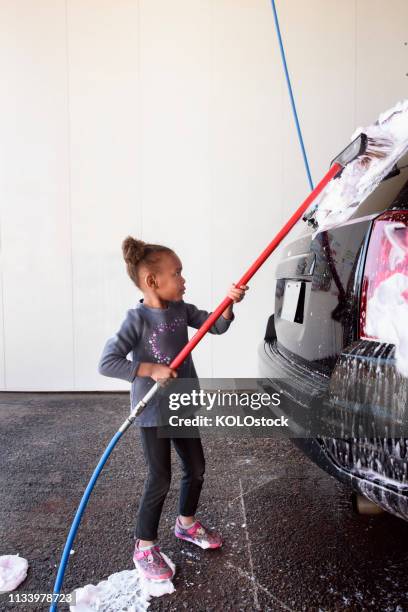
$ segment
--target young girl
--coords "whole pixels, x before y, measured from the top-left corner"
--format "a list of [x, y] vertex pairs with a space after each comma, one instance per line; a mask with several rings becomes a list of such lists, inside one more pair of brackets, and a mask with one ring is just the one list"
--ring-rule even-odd
[[[188, 341], [188, 326], [198, 329], [208, 317], [209, 313], [183, 301], [185, 286], [181, 261], [172, 249], [127, 237], [121, 245], [129, 276], [144, 296], [134, 309], [129, 310], [117, 334], [106, 343], [99, 365], [99, 372], [104, 375], [126, 380], [131, 383], [131, 409], [143, 397], [155, 381], [179, 377], [197, 379], [191, 354], [186, 359], [176, 372], [168, 366]], [[172, 571], [155, 543], [163, 504], [169, 489], [171, 477], [170, 439], [159, 435], [159, 429], [163, 424], [160, 400], [157, 393], [136, 421], [140, 428], [143, 449], [148, 469], [148, 475], [140, 504], [135, 532], [136, 541], [133, 560], [144, 576], [154, 580], [171, 579]], [[175, 526], [175, 536], [194, 543], [203, 548], [218, 548], [223, 544], [220, 535], [207, 529], [194, 517], [203, 483], [205, 464], [200, 438], [175, 438], [171, 440], [181, 460], [183, 469], [178, 515]], [[210, 329], [210, 333], [219, 334], [226, 332], [234, 318], [232, 304], [222, 314]], [[242, 300], [248, 287], [237, 288], [233, 284], [227, 293], [234, 303]], [[126, 358], [132, 352], [132, 361]]]

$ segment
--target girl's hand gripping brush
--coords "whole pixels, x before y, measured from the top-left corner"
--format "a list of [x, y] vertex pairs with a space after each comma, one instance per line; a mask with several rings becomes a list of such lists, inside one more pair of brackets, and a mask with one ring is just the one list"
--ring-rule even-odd
[[[260, 267], [274, 251], [313, 202], [331, 180], [339, 176], [347, 165], [358, 158], [369, 164], [371, 159], [381, 159], [387, 157], [391, 144], [382, 139], [374, 140], [362, 133], [349, 144], [333, 161], [330, 169], [270, 243], [236, 284], [237, 288], [247, 284]], [[50, 607], [50, 611], [56, 611], [58, 597], [60, 593], [66, 567], [75, 536], [92, 490], [101, 471], [114, 447], [120, 438], [146, 406], [162, 385], [157, 381], [138, 403], [113, 437], [101, 458], [90, 480], [79, 505], [66, 541], [56, 579], [54, 589], [54, 602]], [[170, 364], [171, 369], [177, 369], [224, 311], [232, 302], [232, 298], [226, 297], [207, 319], [191, 339]]]

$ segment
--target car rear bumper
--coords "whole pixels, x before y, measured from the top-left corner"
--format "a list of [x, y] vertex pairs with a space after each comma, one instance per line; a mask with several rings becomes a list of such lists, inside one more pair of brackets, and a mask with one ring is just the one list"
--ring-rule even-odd
[[[281, 350], [277, 343], [263, 343], [259, 349], [259, 365], [260, 375], [267, 385], [284, 392], [286, 400], [291, 406], [291, 415], [301, 415], [300, 420], [305, 421], [304, 413], [311, 413], [317, 404], [329, 407], [330, 418], [336, 417], [341, 421], [339, 431], [342, 425], [348, 434], [344, 438], [320, 436], [302, 437], [295, 422], [293, 428], [294, 442], [311, 459], [323, 469], [335, 477], [389, 512], [408, 520], [408, 437], [403, 436], [407, 422], [407, 379], [399, 376], [395, 369], [394, 346], [359, 340], [351, 346], [339, 357], [331, 378], [312, 371], [303, 363]], [[363, 413], [366, 421], [380, 423], [381, 435], [359, 435], [359, 427], [352, 437], [349, 433], [357, 414], [360, 420]], [[390, 433], [384, 437], [383, 430]]]

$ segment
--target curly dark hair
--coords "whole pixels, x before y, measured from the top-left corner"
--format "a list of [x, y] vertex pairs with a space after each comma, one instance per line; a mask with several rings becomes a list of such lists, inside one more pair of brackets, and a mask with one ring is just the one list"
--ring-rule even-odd
[[162, 254], [175, 254], [171, 248], [162, 245], [147, 243], [129, 236], [122, 241], [122, 251], [124, 259], [126, 263], [127, 273], [136, 286], [140, 289], [139, 269], [141, 263], [145, 264], [148, 268], [154, 272], [158, 270], [158, 265]]

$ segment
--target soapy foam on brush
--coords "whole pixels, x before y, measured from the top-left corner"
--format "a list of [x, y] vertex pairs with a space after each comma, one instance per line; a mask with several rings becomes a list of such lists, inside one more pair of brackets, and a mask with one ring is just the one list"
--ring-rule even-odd
[[2, 555], [0, 558], [0, 592], [5, 592], [12, 591], [17, 588], [26, 577], [28, 568], [28, 563], [26, 559], [19, 557], [19, 555]]
[[[159, 581], [148, 580], [141, 576], [136, 568], [135, 570], [126, 570], [113, 574], [106, 580], [99, 582], [96, 586], [90, 584], [75, 590], [76, 604], [69, 607], [71, 612], [143, 612], [148, 609], [150, 598], [173, 593], [175, 588], [171, 580]], [[175, 574], [175, 566], [165, 554], [161, 553]]]
[[318, 231], [326, 230], [348, 220], [353, 214], [360, 203], [370, 195], [382, 180], [391, 170], [400, 157], [408, 150], [408, 100], [404, 100], [380, 115], [376, 123], [366, 128], [358, 128], [352, 136], [352, 140], [363, 132], [371, 139], [379, 141], [389, 141], [390, 147], [385, 157], [372, 157], [367, 164], [367, 158], [358, 158], [347, 165], [339, 178], [331, 181], [316, 202], [317, 208], [314, 217], [318, 224]]

